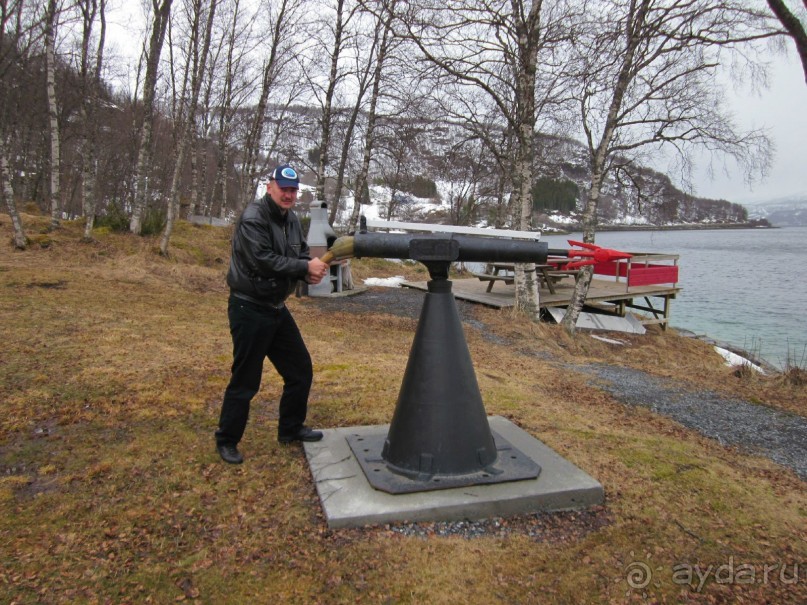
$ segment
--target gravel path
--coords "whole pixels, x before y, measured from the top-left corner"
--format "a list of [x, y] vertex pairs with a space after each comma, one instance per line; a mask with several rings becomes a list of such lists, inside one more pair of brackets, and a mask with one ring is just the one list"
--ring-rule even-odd
[[737, 446], [749, 452], [763, 455], [780, 464], [792, 469], [803, 479], [807, 479], [807, 419], [800, 416], [742, 400], [723, 397], [711, 391], [691, 389], [679, 382], [650, 375], [639, 370], [606, 364], [572, 365], [573, 369], [598, 378], [598, 386], [620, 401], [630, 405], [646, 407], [656, 413], [672, 418], [681, 424], [717, 441], [724, 445]]
[[[569, 365], [571, 369], [597, 378], [596, 387], [604, 390], [623, 403], [648, 408], [723, 444], [766, 456], [777, 463], [794, 470], [802, 479], [807, 479], [807, 419], [800, 416], [742, 400], [724, 397], [710, 391], [694, 389], [682, 382], [653, 376], [638, 370], [607, 364]], [[353, 296], [344, 296], [318, 300], [324, 308], [355, 313], [379, 312], [414, 318], [419, 316], [424, 293], [406, 288], [371, 288], [366, 292]], [[482, 323], [470, 317], [471, 303], [456, 301], [463, 322], [477, 328], [484, 328]], [[491, 334], [491, 340], [504, 344], [504, 339]]]
[[[358, 294], [334, 296], [327, 298], [316, 299], [317, 304], [326, 309], [354, 313], [385, 313], [402, 317], [419, 318], [425, 295], [424, 291], [403, 287], [372, 287]], [[467, 321], [471, 304], [464, 301], [456, 300], [458, 310], [463, 321]]]

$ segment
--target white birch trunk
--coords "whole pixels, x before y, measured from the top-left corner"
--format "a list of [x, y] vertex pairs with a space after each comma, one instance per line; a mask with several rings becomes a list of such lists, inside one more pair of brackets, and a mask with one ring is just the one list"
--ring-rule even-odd
[[350, 214], [350, 219], [348, 223], [348, 232], [355, 231], [358, 227], [361, 214], [361, 206], [363, 202], [370, 203], [370, 199], [364, 200], [364, 191], [367, 187], [367, 183], [370, 173], [370, 164], [373, 154], [373, 146], [375, 142], [375, 128], [378, 109], [378, 100], [381, 88], [381, 79], [384, 66], [383, 58], [379, 55], [373, 82], [373, 90], [370, 96], [370, 107], [367, 113], [367, 130], [364, 134], [364, 151], [359, 172], [356, 176], [356, 183], [353, 194], [353, 210]]
[[[513, 9], [518, 37], [519, 70], [516, 76], [516, 102], [519, 109], [517, 116], [518, 157], [516, 164], [516, 192], [519, 215], [519, 230], [529, 230], [532, 225], [532, 159], [535, 122], [535, 94], [538, 46], [538, 36], [540, 32], [540, 14], [541, 2], [536, 1], [532, 5], [529, 13], [522, 22], [518, 17], [520, 11]], [[515, 274], [515, 306], [522, 311], [533, 321], [539, 321], [540, 307], [538, 285], [534, 262], [526, 265], [517, 264]]]
[[92, 0], [83, 7], [85, 24], [82, 45], [82, 74], [86, 89], [85, 96], [82, 106], [83, 125], [82, 134], [82, 205], [85, 221], [83, 241], [91, 241], [96, 208], [97, 156], [98, 127], [95, 119], [101, 80], [106, 29], [105, 11], [106, 7], [106, 0], [101, 0], [98, 6], [100, 22], [100, 32], [97, 53], [93, 73], [88, 75], [89, 55], [89, 45], [95, 13], [95, 2]]
[[378, 54], [375, 70], [368, 114], [363, 158], [360, 170], [357, 176], [354, 191], [354, 206], [348, 224], [348, 232], [355, 231], [358, 227], [364, 191], [367, 187], [370, 164], [375, 135], [375, 127], [377, 116], [377, 108], [384, 65], [390, 40], [391, 25], [396, 3], [394, 0], [391, 5], [385, 21], [383, 39]]
[[55, 28], [57, 8], [55, 0], [49, 0], [46, 17], [45, 40], [46, 70], [46, 81], [48, 105], [50, 144], [50, 201], [51, 229], [58, 228], [60, 221], [60, 141], [58, 119], [58, 108], [55, 85]]
[[[219, 217], [224, 220], [227, 210], [228, 182], [227, 167], [229, 163], [229, 146], [230, 134], [234, 111], [233, 106], [234, 98], [233, 91], [236, 74], [244, 55], [240, 53], [236, 59], [235, 53], [236, 47], [239, 43], [238, 21], [240, 13], [240, 1], [236, 0], [234, 6], [227, 38], [227, 51], [225, 80], [223, 88], [223, 97], [219, 111], [219, 127], [218, 132], [216, 173], [212, 190], [212, 196], [218, 196], [219, 202]], [[205, 92], [204, 107], [209, 109], [213, 75], [212, 74]], [[215, 203], [211, 200], [210, 215], [212, 220]], [[206, 173], [206, 156], [203, 168]]]
[[255, 194], [259, 177], [258, 170], [259, 151], [261, 142], [269, 93], [278, 73], [279, 54], [282, 52], [281, 43], [285, 41], [283, 33], [286, 26], [286, 14], [287, 0], [281, 0], [272, 32], [272, 41], [269, 55], [263, 67], [263, 75], [260, 94], [255, 114], [246, 137], [242, 172], [240, 182], [241, 198], [238, 209], [242, 210], [248, 202], [252, 200]]
[[[82, 207], [85, 220], [83, 240], [88, 241], [92, 240], [92, 230], [94, 225], [95, 205], [96, 163], [95, 143], [94, 138], [89, 132], [85, 132], [83, 137], [82, 146]], [[87, 124], [90, 114], [85, 108], [82, 112], [82, 116], [85, 121], [85, 130], [88, 130], [91, 126]]]
[[[597, 212], [601, 189], [607, 172], [607, 165], [611, 152], [610, 147], [618, 122], [618, 115], [622, 107], [623, 99], [634, 72], [634, 58], [640, 39], [635, 32], [642, 26], [651, 3], [650, 0], [644, 0], [631, 5], [632, 9], [625, 30], [625, 52], [622, 57], [620, 69], [607, 115], [599, 142], [595, 147], [592, 141], [590, 126], [587, 122], [585, 109], [583, 110], [584, 126], [589, 138], [589, 147], [591, 155], [591, 181], [583, 218], [584, 235], [582, 240], [587, 243], [594, 243], [597, 220]], [[578, 274], [572, 296], [561, 324], [567, 333], [574, 336], [576, 329], [576, 323], [585, 302], [593, 274], [593, 267], [587, 266]]]
[[158, 6], [158, 0], [152, 0], [154, 7], [154, 16], [152, 26], [147, 60], [143, 94], [143, 119], [135, 182], [135, 197], [132, 216], [130, 222], [130, 232], [139, 235], [142, 230], [142, 220], [147, 202], [148, 188], [147, 175], [151, 165], [154, 113], [154, 104], [157, 78], [159, 69], [159, 62], [171, 8], [172, 0], [163, 0], [162, 4]]
[[0, 181], [2, 181], [2, 193], [5, 200], [7, 210], [12, 222], [14, 247], [20, 250], [25, 250], [28, 244], [28, 240], [24, 232], [23, 225], [15, 204], [13, 189], [11, 183], [11, 177], [4, 143], [0, 140]]
[[190, 202], [187, 215], [186, 216], [188, 219], [196, 213], [196, 209], [198, 204], [199, 184], [198, 155], [198, 141], [199, 137], [193, 136], [193, 139], [191, 143], [191, 187]]
[[[207, 17], [206, 29], [203, 33], [204, 36], [200, 50], [198, 46], [199, 35], [198, 20], [194, 24], [196, 31], [193, 35], [196, 47], [192, 52], [195, 58], [191, 80], [191, 96], [184, 126], [179, 144], [168, 203], [166, 223], [160, 242], [160, 251], [163, 256], [168, 255], [168, 248], [173, 229], [176, 216], [179, 210], [179, 184], [184, 166], [186, 154], [192, 140], [192, 136], [203, 76], [210, 48], [214, 18], [218, 0], [211, 0]], [[197, 6], [200, 11], [201, 2]]]
[[[225, 106], [222, 110], [221, 116], [219, 122], [219, 128], [217, 148], [217, 162], [212, 195], [218, 199], [218, 212], [219, 218], [223, 219], [226, 214], [227, 197], [227, 189], [226, 184], [227, 180], [228, 150], [227, 142], [229, 126], [225, 118], [225, 114], [229, 109], [225, 102]], [[211, 209], [211, 217], [216, 205], [213, 201]]]
[[198, 214], [205, 216], [212, 216], [212, 209], [208, 200], [210, 193], [207, 184], [208, 175], [207, 164], [208, 164], [206, 138], [199, 137], [200, 147], [197, 151], [197, 156], [199, 184], [199, 201]]
[[223, 168], [222, 172], [221, 191], [221, 196], [220, 219], [225, 220], [227, 211], [228, 189], [227, 167], [229, 162], [229, 149], [227, 145], [225, 145], [222, 154], [222, 164]]
[[340, 160], [335, 187], [334, 199], [329, 210], [329, 223], [333, 225], [339, 210], [346, 168], [349, 155], [352, 137], [363, 97], [366, 92], [366, 88], [362, 88], [358, 93], [358, 97], [351, 113], [341, 151]]
[[[518, 161], [516, 167], [518, 188], [516, 192], [520, 212], [519, 223], [519, 230], [529, 230], [532, 226], [532, 186], [532, 156], [531, 151], [533, 125], [524, 123], [522, 129]], [[538, 321], [540, 312], [540, 301], [535, 263], [517, 264], [515, 274], [515, 303], [517, 308], [522, 311], [533, 321]]]
[[[252, 200], [255, 193], [258, 176], [257, 166], [261, 139], [263, 135], [263, 128], [269, 92], [274, 79], [275, 59], [274, 51], [270, 58], [264, 66], [261, 92], [252, 122], [245, 141], [243, 168], [240, 180], [240, 189], [242, 198], [239, 202], [239, 210], [242, 210], [245, 205]], [[211, 200], [211, 215], [213, 203]]]
[[320, 201], [325, 201], [325, 172], [328, 167], [331, 125], [331, 112], [338, 74], [338, 64], [342, 48], [342, 39], [344, 23], [343, 16], [344, 0], [337, 0], [336, 9], [336, 17], [333, 52], [331, 58], [328, 86], [326, 90], [325, 100], [322, 117], [322, 132], [317, 176], [316, 199]]

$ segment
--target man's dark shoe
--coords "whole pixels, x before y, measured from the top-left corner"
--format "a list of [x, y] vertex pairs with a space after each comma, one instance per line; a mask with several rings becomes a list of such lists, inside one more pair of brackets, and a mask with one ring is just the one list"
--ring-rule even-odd
[[289, 435], [278, 435], [278, 441], [283, 444], [288, 444], [296, 441], [313, 442], [320, 441], [323, 437], [323, 433], [312, 429], [306, 426], [302, 426], [297, 432]]
[[238, 451], [236, 446], [231, 444], [217, 444], [217, 450], [223, 460], [230, 464], [241, 464], [243, 461], [243, 457]]

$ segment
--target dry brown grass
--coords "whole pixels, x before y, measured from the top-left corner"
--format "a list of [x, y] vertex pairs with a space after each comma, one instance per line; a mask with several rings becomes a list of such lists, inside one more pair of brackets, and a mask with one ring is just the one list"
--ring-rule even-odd
[[[181, 600], [203, 603], [533, 603], [622, 602], [803, 603], [807, 600], [805, 483], [767, 459], [736, 452], [648, 411], [622, 406], [577, 373], [559, 372], [554, 360], [620, 363], [804, 414], [804, 389], [779, 379], [737, 378], [704, 343], [657, 331], [617, 348], [582, 335], [572, 340], [554, 326], [516, 324], [510, 313], [478, 308], [473, 313], [516, 346], [495, 345], [470, 328], [467, 338], [488, 412], [510, 418], [599, 480], [606, 488], [605, 525], [579, 532], [573, 521], [541, 539], [513, 531], [481, 538], [407, 538], [383, 528], [331, 532], [326, 528], [302, 451], [274, 442], [278, 379], [268, 368], [242, 447], [248, 462], [235, 469], [219, 462], [211, 437], [231, 361], [224, 286], [229, 232], [179, 223], [170, 259], [158, 257], [155, 240], [116, 234], [98, 234], [96, 244], [79, 244], [80, 225], [68, 224], [53, 234], [36, 233], [45, 220], [24, 216], [35, 245], [23, 253], [11, 250], [8, 218], [0, 226], [0, 319], [4, 328], [0, 356], [0, 561], [0, 593], [8, 603], [165, 603]], [[310, 420], [324, 427], [389, 423], [416, 322], [380, 313], [363, 316], [321, 313], [315, 298], [289, 302], [310, 346], [316, 370]], [[628, 568], [639, 561], [650, 566], [654, 579], [641, 591], [627, 585]], [[401, 266], [355, 263], [355, 274], [402, 274]], [[694, 571], [704, 573], [711, 572], [703, 586]], [[689, 569], [692, 586], [682, 583]], [[793, 563], [801, 564], [795, 583]]]

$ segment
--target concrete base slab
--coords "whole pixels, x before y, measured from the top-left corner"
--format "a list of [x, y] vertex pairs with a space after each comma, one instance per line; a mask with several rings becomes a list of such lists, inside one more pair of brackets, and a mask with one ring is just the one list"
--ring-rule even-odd
[[601, 484], [542, 443], [503, 417], [489, 417], [490, 426], [542, 468], [539, 478], [489, 485], [479, 485], [444, 490], [392, 495], [371, 487], [347, 442], [347, 436], [378, 433], [384, 426], [351, 427], [323, 430], [324, 436], [320, 442], [303, 444], [329, 528], [333, 529], [400, 522], [436, 521], [491, 518], [544, 511], [581, 509], [603, 503], [604, 493]]

